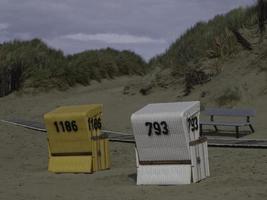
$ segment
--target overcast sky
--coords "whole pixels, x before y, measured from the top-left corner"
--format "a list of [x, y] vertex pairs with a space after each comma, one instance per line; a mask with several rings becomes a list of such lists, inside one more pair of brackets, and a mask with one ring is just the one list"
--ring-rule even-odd
[[30, 39], [36, 37], [40, 38], [54, 48], [61, 49], [67, 54], [79, 52], [88, 49], [96, 49], [110, 47], [118, 49], [128, 49], [134, 51], [147, 59], [157, 54], [164, 52], [172, 42], [176, 40], [179, 35], [196, 22], [202, 20], [208, 20], [217, 14], [224, 13], [234, 8], [241, 6], [245, 6], [255, 2], [255, 0], [0, 0], [0, 42], [16, 39]]

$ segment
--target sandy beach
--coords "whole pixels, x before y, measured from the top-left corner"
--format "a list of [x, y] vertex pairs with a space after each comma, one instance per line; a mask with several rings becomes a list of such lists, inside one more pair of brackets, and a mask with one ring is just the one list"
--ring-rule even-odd
[[[119, 199], [123, 200], [146, 199], [211, 199], [264, 199], [267, 194], [267, 151], [263, 149], [242, 149], [220, 148], [209, 148], [209, 157], [211, 176], [205, 180], [195, 184], [172, 186], [136, 186], [136, 171], [134, 149], [134, 144], [111, 143], [111, 157], [112, 165], [110, 170], [98, 172], [93, 174], [54, 174], [47, 171], [47, 139], [46, 134], [6, 124], [0, 122], [0, 153], [1, 167], [0, 180], [1, 184], [0, 191], [0, 199], [76, 199]], [[0, 98], [0, 118], [15, 117], [42, 122], [43, 114], [61, 105], [73, 105], [96, 103], [104, 103], [104, 128], [109, 130], [120, 131], [131, 133], [130, 115], [148, 103], [159, 102], [169, 102], [193, 99], [197, 100], [200, 90], [196, 90], [188, 97], [179, 99], [174, 88], [163, 89], [158, 87], [150, 95], [144, 96], [138, 93], [134, 95], [123, 95], [123, 88], [129, 81], [140, 82], [141, 77], [123, 77], [112, 80], [105, 80], [101, 83], [94, 83], [87, 87], [78, 86], [63, 92], [55, 91], [33, 95], [19, 93]], [[264, 99], [256, 99], [247, 104], [241, 102], [240, 105], [257, 105], [256, 133], [248, 136], [250, 138], [267, 138], [266, 131]], [[203, 100], [204, 104], [208, 106], [214, 104], [208, 102], [208, 98]], [[206, 88], [211, 87], [212, 82], [207, 84]]]

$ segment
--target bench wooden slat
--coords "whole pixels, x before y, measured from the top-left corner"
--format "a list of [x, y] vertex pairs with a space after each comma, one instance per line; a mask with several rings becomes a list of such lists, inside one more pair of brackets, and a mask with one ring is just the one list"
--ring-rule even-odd
[[225, 126], [247, 126], [251, 124], [247, 122], [216, 122], [212, 121], [214, 122], [210, 121], [201, 121], [200, 124], [203, 125], [210, 125]]
[[236, 109], [220, 108], [209, 108], [203, 111], [203, 113], [207, 115], [222, 116], [254, 116], [256, 115], [256, 111], [253, 109]]

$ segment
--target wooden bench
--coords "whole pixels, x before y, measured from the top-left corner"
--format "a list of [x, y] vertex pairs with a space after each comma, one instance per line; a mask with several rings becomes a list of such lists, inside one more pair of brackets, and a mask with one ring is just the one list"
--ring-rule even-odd
[[[217, 108], [210, 108], [203, 111], [203, 114], [210, 116], [210, 121], [200, 121], [200, 133], [204, 132], [203, 131], [203, 125], [212, 126], [214, 127], [216, 132], [218, 131], [217, 125], [218, 126], [230, 126], [235, 127], [236, 134], [236, 138], [239, 138], [239, 127], [246, 126], [248, 126], [253, 134], [255, 131], [250, 121], [250, 118], [256, 114], [256, 111], [252, 109], [237, 109]], [[244, 120], [235, 122], [221, 121], [217, 121], [215, 120], [215, 116], [235, 117], [241, 117], [245, 118]]]

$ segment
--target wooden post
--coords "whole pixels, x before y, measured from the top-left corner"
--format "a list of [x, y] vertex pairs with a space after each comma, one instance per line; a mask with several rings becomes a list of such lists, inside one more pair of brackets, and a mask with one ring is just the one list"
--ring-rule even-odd
[[[214, 115], [211, 115], [210, 118], [210, 119], [213, 123], [214, 119]], [[214, 125], [215, 131], [218, 132], [218, 129], [216, 125]]]
[[234, 127], [236, 128], [236, 138], [239, 138], [239, 126]]

